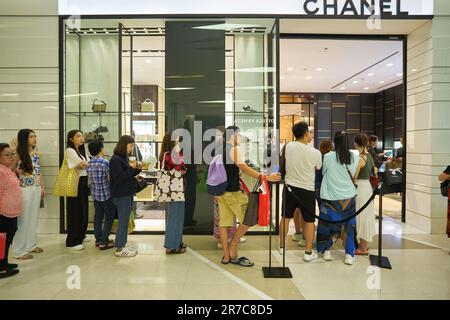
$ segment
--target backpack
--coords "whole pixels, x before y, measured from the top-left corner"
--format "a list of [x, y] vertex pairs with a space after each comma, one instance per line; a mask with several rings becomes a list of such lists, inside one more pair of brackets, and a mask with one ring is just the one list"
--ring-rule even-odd
[[223, 156], [220, 154], [214, 157], [209, 166], [207, 179], [206, 183], [207, 189], [208, 194], [215, 196], [220, 196], [224, 194], [228, 185], [226, 172], [225, 167], [223, 161]]

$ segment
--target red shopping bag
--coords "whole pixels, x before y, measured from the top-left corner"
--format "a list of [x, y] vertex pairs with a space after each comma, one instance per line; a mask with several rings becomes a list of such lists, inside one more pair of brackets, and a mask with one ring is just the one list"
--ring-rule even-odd
[[6, 233], [0, 233], [0, 260], [1, 260], [5, 258], [6, 240]]
[[259, 196], [259, 201], [258, 220], [258, 224], [261, 226], [268, 226], [269, 224], [270, 206], [270, 191], [268, 183], [266, 177], [262, 177], [261, 182], [261, 184]]

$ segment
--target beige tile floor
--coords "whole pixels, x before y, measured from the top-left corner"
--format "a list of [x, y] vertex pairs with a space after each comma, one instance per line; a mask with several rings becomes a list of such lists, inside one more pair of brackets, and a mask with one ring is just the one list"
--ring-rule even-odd
[[[264, 236], [247, 236], [248, 241], [240, 246], [240, 254], [252, 258], [256, 267], [250, 268], [219, 264], [223, 253], [216, 248], [216, 243], [212, 236], [186, 236], [184, 240], [191, 246], [187, 254], [166, 256], [162, 247], [163, 236], [132, 235], [129, 239], [130, 243], [139, 248], [139, 256], [129, 259], [114, 258], [112, 251], [98, 251], [91, 241], [84, 252], [69, 252], [64, 249], [64, 235], [39, 235], [39, 245], [45, 249], [44, 253], [35, 255], [35, 259], [20, 263], [20, 274], [12, 278], [0, 280], [0, 299], [214, 299], [226, 300], [271, 299], [450, 299], [450, 240], [444, 235], [428, 235], [402, 223], [398, 220], [387, 217], [383, 222], [383, 254], [390, 259], [393, 270], [376, 269], [374, 278], [367, 257], [359, 257], [353, 266], [343, 265], [343, 249], [338, 243], [332, 250], [333, 261], [327, 263], [321, 259], [308, 263], [303, 262], [301, 249], [292, 241], [288, 241], [286, 263], [293, 274], [293, 279], [263, 279], [261, 268], [268, 265], [268, 238]], [[80, 268], [80, 289], [68, 289], [67, 282], [70, 276], [66, 270], [72, 265]], [[272, 258], [277, 267], [283, 262], [276, 249], [278, 237], [273, 237]], [[376, 253], [376, 242], [370, 247]], [[373, 283], [381, 285], [374, 288]]]

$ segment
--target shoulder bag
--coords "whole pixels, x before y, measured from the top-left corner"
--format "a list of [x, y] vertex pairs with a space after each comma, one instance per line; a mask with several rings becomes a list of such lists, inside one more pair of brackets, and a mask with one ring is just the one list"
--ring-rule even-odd
[[174, 168], [171, 170], [165, 170], [165, 157], [167, 153], [165, 153], [163, 157], [163, 161], [160, 169], [157, 174], [157, 181], [155, 185], [154, 195], [155, 201], [160, 202], [166, 202], [185, 201], [184, 190], [184, 183], [183, 174], [179, 171]]
[[60, 197], [78, 197], [78, 191], [79, 175], [77, 169], [73, 168], [69, 169], [66, 158], [67, 150], [64, 155], [63, 163], [62, 164], [57, 177], [54, 189], [54, 195]]

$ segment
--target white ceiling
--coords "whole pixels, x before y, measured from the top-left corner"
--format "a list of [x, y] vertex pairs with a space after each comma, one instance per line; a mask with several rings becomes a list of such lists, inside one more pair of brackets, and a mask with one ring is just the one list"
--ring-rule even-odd
[[281, 39], [280, 44], [280, 56], [281, 92], [330, 92], [375, 93], [397, 85], [402, 82], [403, 62], [403, 46], [401, 41], [329, 40], [291, 39]]

